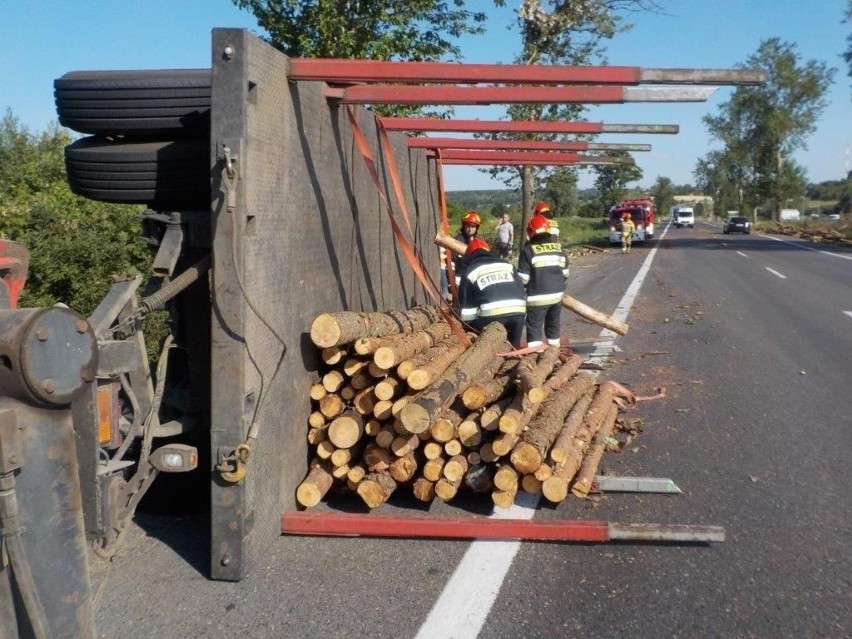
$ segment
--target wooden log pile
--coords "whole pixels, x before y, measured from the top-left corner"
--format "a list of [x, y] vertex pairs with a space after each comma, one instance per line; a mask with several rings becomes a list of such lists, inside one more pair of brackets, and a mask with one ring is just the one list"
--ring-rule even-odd
[[602, 455], [616, 425], [615, 385], [605, 382], [598, 385], [592, 376], [580, 370], [582, 357], [552, 348], [522, 356], [502, 355], [511, 351], [503, 325], [492, 323], [478, 336], [460, 334], [431, 307], [416, 307], [410, 310], [381, 313], [334, 312], [317, 316], [310, 331], [324, 364], [322, 375], [309, 391], [313, 409], [308, 420], [307, 438], [312, 456], [307, 475], [296, 491], [297, 502], [306, 507], [315, 506], [335, 486], [346, 486], [372, 508], [382, 505], [399, 487], [408, 487], [418, 501], [451, 500], [462, 490], [489, 495], [497, 507], [511, 507], [519, 490], [541, 494], [552, 502], [562, 501], [570, 493], [583, 498], [588, 492]]

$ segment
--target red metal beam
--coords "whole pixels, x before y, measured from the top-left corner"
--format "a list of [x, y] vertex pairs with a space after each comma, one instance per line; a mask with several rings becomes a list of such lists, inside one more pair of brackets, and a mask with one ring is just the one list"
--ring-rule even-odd
[[609, 124], [589, 122], [539, 121], [467, 120], [431, 118], [382, 117], [380, 122], [388, 131], [433, 132], [508, 133], [552, 133], [577, 134], [622, 133], [653, 134], [678, 134], [680, 125], [625, 124]]
[[292, 512], [283, 514], [281, 520], [282, 534], [314, 535], [321, 536], [433, 538], [454, 539], [486, 539], [597, 542], [609, 541], [608, 525], [604, 522], [576, 520], [552, 521], [493, 519], [482, 517], [448, 518], [400, 517], [374, 515]]
[[412, 85], [357, 85], [344, 88], [326, 87], [325, 94], [327, 98], [348, 104], [463, 105], [583, 103], [588, 104], [602, 104], [632, 102], [704, 102], [712, 95], [717, 87], [658, 87], [654, 88], [611, 86], [518, 86], [480, 87], [433, 85], [420, 86]]
[[322, 536], [462, 539], [486, 539], [571, 542], [607, 542], [613, 540], [656, 541], [695, 543], [725, 542], [725, 528], [718, 526], [634, 523], [626, 524], [589, 520], [546, 521], [531, 519], [503, 519], [474, 516], [459, 518], [413, 517], [399, 517], [378, 515], [374, 513], [364, 514], [319, 512], [311, 513], [302, 511], [284, 513], [281, 517], [281, 534]]
[[292, 80], [316, 80], [330, 82], [396, 82], [468, 84], [489, 83], [528, 84], [606, 84], [610, 85], [675, 84], [749, 85], [763, 83], [764, 77], [761, 71], [721, 69], [647, 69], [629, 66], [584, 66], [496, 64], [465, 64], [441, 62], [384, 61], [341, 59], [312, 59], [290, 58], [289, 63], [288, 78]]
[[645, 144], [600, 143], [580, 141], [540, 141], [473, 139], [469, 138], [448, 138], [412, 137], [408, 139], [408, 148], [447, 149], [504, 150], [576, 151], [586, 151], [590, 150], [603, 151], [651, 151], [651, 145]]
[[[505, 151], [480, 151], [447, 149], [440, 152], [442, 164], [487, 165], [523, 165], [546, 166], [572, 165], [634, 164], [633, 158], [627, 157], [587, 156], [576, 153]], [[437, 151], [427, 151], [428, 157], [437, 157]]]

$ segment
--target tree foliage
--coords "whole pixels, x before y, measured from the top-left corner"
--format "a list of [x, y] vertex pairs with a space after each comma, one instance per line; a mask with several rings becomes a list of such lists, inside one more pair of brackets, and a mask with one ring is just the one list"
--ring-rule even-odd
[[[449, 4], [440, 0], [231, 0], [237, 7], [251, 11], [268, 35], [266, 41], [290, 57], [315, 58], [332, 58], [413, 61], [455, 61], [460, 55], [459, 38], [482, 33], [486, 14], [465, 9], [463, 0], [452, 0]], [[428, 109], [418, 105], [376, 105], [371, 109], [381, 115], [408, 117], [415, 115], [446, 117], [453, 109]]]
[[757, 50], [740, 67], [763, 70], [767, 79], [763, 85], [737, 88], [730, 100], [720, 106], [717, 115], [705, 116], [704, 121], [709, 131], [722, 145], [721, 151], [708, 153], [699, 163], [694, 174], [701, 185], [719, 195], [731, 190], [738, 195], [741, 189], [745, 200], [755, 204], [770, 197], [774, 202], [773, 211], [780, 209], [784, 199], [800, 194], [805, 182], [802, 169], [790, 161], [790, 156], [796, 150], [804, 147], [807, 136], [814, 131], [818, 119], [826, 104], [826, 93], [835, 72], [823, 62], [811, 60], [802, 65], [794, 45], [772, 37], [762, 42]]
[[[521, 51], [515, 62], [519, 64], [566, 65], [587, 65], [596, 62], [605, 63], [604, 41], [632, 27], [624, 18], [625, 13], [643, 10], [655, 10], [659, 4], [654, 0], [577, 0], [570, 2], [555, 0], [522, 0], [517, 11], [517, 30], [521, 37]], [[551, 172], [553, 167], [514, 167], [499, 166], [483, 170], [508, 186], [521, 189], [524, 226], [532, 205], [532, 194], [540, 190]], [[512, 120], [570, 121], [579, 119], [584, 109], [581, 104], [517, 104], [507, 107], [507, 117]], [[535, 134], [513, 135], [496, 134], [488, 137], [496, 139], [551, 140], [565, 139], [566, 135], [552, 134]], [[495, 6], [505, 6], [505, 0], [495, 0]]]
[[578, 175], [576, 169], [564, 167], [560, 167], [553, 171], [548, 177], [542, 197], [556, 214], [561, 217], [570, 216], [576, 213], [579, 201], [578, 188]]
[[651, 189], [651, 193], [657, 212], [667, 212], [673, 206], [675, 191], [673, 183], [668, 177], [663, 176], [659, 176]]
[[481, 23], [487, 18], [483, 12], [473, 12], [465, 9], [463, 0], [453, 0], [449, 3], [439, 0], [233, 0], [235, 5], [254, 14], [260, 26], [269, 34], [267, 41], [290, 57], [433, 61], [459, 58], [460, 51], [457, 40], [464, 35], [482, 33]]
[[86, 316], [96, 307], [110, 286], [113, 275], [147, 271], [152, 256], [139, 238], [140, 228], [139, 207], [95, 202], [72, 194], [65, 178], [64, 147], [72, 141], [69, 133], [55, 126], [40, 134], [32, 134], [8, 110], [0, 123], [0, 223], [5, 237], [23, 244], [30, 253], [29, 276], [21, 301], [22, 306], [46, 306], [62, 302]]
[[[644, 173], [638, 166], [630, 164], [616, 164], [612, 165], [594, 165], [593, 170], [596, 175], [594, 184], [598, 192], [601, 209], [605, 211], [611, 206], [622, 200], [627, 192], [627, 185], [642, 179]], [[612, 155], [626, 155], [622, 153]]]

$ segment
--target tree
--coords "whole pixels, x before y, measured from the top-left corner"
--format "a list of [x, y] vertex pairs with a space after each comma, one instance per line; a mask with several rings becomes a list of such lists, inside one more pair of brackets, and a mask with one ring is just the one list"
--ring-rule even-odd
[[562, 216], [573, 215], [577, 209], [579, 199], [577, 187], [578, 177], [576, 169], [561, 167], [553, 171], [547, 179], [546, 187], [543, 193], [543, 198], [557, 215]]
[[[518, 29], [522, 39], [522, 50], [515, 62], [520, 64], [587, 65], [594, 61], [604, 61], [603, 41], [630, 28], [621, 15], [630, 11], [657, 9], [656, 0], [576, 0], [569, 2], [554, 0], [522, 0], [518, 11]], [[525, 227], [532, 207], [533, 193], [539, 190], [551, 170], [547, 167], [496, 167], [486, 170], [491, 176], [500, 179], [508, 186], [521, 189], [522, 201], [522, 226]], [[579, 104], [519, 105], [510, 105], [506, 112], [511, 120], [577, 120], [585, 107]], [[565, 136], [540, 134], [512, 135], [495, 134], [489, 137], [497, 139], [548, 140], [565, 139]], [[495, 0], [496, 6], [505, 6], [505, 0]]]
[[8, 110], [0, 123], [0, 212], [3, 235], [28, 247], [30, 258], [28, 280], [21, 299], [21, 306], [49, 306], [61, 301], [87, 316], [97, 305], [110, 286], [113, 275], [147, 271], [152, 257], [140, 239], [140, 207], [100, 203], [71, 194], [65, 176], [64, 147], [72, 141], [69, 133], [55, 126], [40, 134], [31, 134]]
[[669, 178], [659, 175], [651, 190], [652, 196], [654, 200], [656, 208], [658, 212], [667, 212], [673, 206], [674, 200], [674, 190], [672, 181]]
[[592, 170], [597, 174], [594, 183], [599, 195], [600, 207], [605, 211], [622, 199], [627, 191], [626, 187], [629, 183], [641, 180], [643, 176], [642, 170], [634, 164], [615, 164], [613, 165], [595, 165]]
[[483, 28], [477, 24], [486, 21], [485, 13], [465, 10], [463, 0], [451, 0], [452, 9], [442, 0], [360, 0], [356, 2], [333, 0], [232, 0], [237, 7], [251, 11], [268, 35], [267, 41], [290, 57], [433, 61], [457, 59], [461, 51], [454, 41], [466, 34], [482, 33]]
[[[766, 82], [760, 86], [738, 87], [728, 102], [721, 104], [717, 116], [705, 116], [704, 121], [709, 131], [724, 145], [721, 154], [707, 156], [716, 167], [711, 173], [733, 179], [735, 192], [746, 192], [757, 202], [769, 198], [773, 200], [773, 219], [785, 199], [799, 194], [791, 189], [801, 188], [801, 180], [797, 179], [798, 170], [794, 167], [784, 169], [795, 149], [805, 147], [805, 139], [814, 129], [819, 116], [826, 105], [826, 93], [835, 72], [824, 63], [813, 60], [801, 65], [794, 45], [773, 37], [761, 43], [756, 53], [751, 55], [740, 67], [759, 69], [766, 73]], [[707, 166], [701, 169], [705, 176], [711, 167]]]

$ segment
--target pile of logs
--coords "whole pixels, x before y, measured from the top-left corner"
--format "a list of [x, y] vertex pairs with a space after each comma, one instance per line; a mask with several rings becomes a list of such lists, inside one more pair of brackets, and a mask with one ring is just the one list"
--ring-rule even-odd
[[845, 229], [837, 229], [825, 228], [826, 224], [818, 224], [812, 227], [805, 227], [797, 225], [786, 225], [777, 221], [775, 226], [771, 232], [792, 236], [808, 240], [815, 243], [826, 243], [852, 246], [852, 240], [848, 238], [849, 232], [848, 227]]
[[504, 326], [493, 322], [478, 336], [466, 335], [449, 324], [434, 307], [422, 306], [410, 310], [379, 313], [338, 312], [319, 315], [312, 324], [311, 339], [320, 350], [326, 371], [309, 392], [314, 405], [307, 436], [313, 456], [306, 479], [297, 487], [297, 501], [306, 508], [316, 505], [335, 484], [345, 484], [372, 509], [382, 505], [399, 486], [409, 486], [419, 501], [450, 500], [462, 489], [490, 494], [495, 506], [510, 507], [519, 490], [542, 494], [551, 502], [561, 502], [571, 493], [583, 498], [588, 494], [602, 455], [616, 425], [615, 385], [606, 381], [598, 385], [592, 375], [579, 370], [583, 358], [554, 347], [524, 355], [505, 355], [511, 351]]

